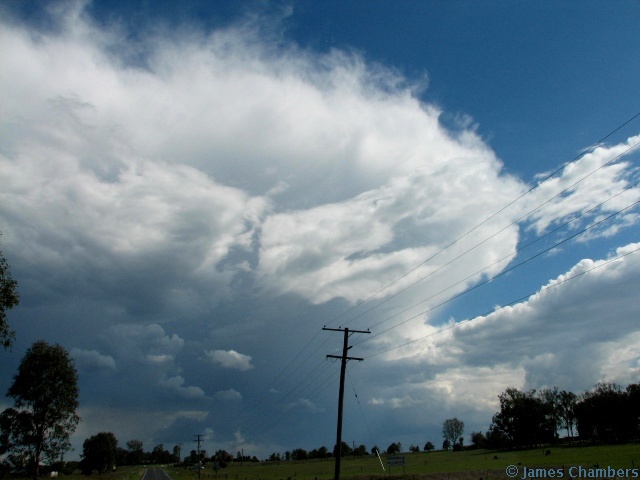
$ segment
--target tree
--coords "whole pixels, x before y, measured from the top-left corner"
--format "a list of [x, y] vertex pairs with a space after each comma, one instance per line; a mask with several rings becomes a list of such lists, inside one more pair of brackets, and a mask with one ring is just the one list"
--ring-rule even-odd
[[488, 443], [494, 446], [500, 441], [508, 442], [514, 447], [534, 446], [554, 440], [556, 436], [555, 425], [553, 418], [552, 406], [537, 396], [535, 390], [524, 392], [514, 388], [508, 388], [499, 396], [501, 409], [493, 418], [492, 424], [487, 435]]
[[12, 278], [7, 261], [2, 255], [0, 250], [0, 345], [6, 349], [12, 346], [15, 335], [14, 331], [10, 328], [6, 320], [6, 310], [9, 310], [19, 304], [19, 296], [17, 292], [17, 282]]
[[474, 448], [484, 448], [485, 445], [487, 440], [485, 436], [481, 432], [477, 431], [471, 433], [471, 439], [472, 443], [474, 446]]
[[134, 439], [127, 442], [127, 447], [129, 451], [127, 458], [127, 463], [130, 465], [139, 465], [143, 463], [144, 457], [143, 442], [139, 440]]
[[293, 460], [299, 460], [297, 461], [306, 460], [310, 457], [309, 456], [307, 451], [301, 448], [297, 448], [292, 451], [291, 454]]
[[542, 389], [538, 394], [538, 396], [545, 406], [545, 419], [543, 427], [545, 430], [552, 434], [553, 440], [557, 440], [557, 432], [562, 423], [561, 415], [562, 409], [560, 401], [560, 394], [557, 387], [552, 388], [554, 389]]
[[562, 427], [566, 429], [572, 440], [574, 435], [573, 430], [575, 422], [575, 408], [577, 401], [577, 395], [572, 392], [568, 392], [564, 390], [559, 393], [559, 408], [560, 410], [559, 415]]
[[442, 434], [445, 439], [450, 441], [451, 444], [455, 445], [459, 438], [463, 435], [464, 431], [464, 422], [463, 422], [456, 418], [452, 418], [444, 421], [442, 429]]
[[358, 447], [353, 450], [352, 454], [355, 456], [366, 456], [367, 454], [367, 449], [365, 445], [364, 444], [360, 444]]
[[615, 442], [626, 441], [637, 435], [638, 427], [637, 406], [635, 406], [636, 412], [629, 402], [629, 393], [634, 391], [634, 387], [623, 392], [620, 386], [613, 384], [600, 383], [595, 386], [594, 390], [586, 392], [576, 406], [575, 411], [577, 426], [580, 437], [607, 442]]
[[180, 455], [181, 457], [180, 452], [181, 448], [180, 445], [175, 445], [173, 448], [173, 452], [174, 460], [176, 463], [180, 463], [181, 460]]
[[116, 462], [118, 453], [118, 443], [116, 438], [112, 432], [100, 432], [84, 441], [82, 459], [80, 463], [80, 467], [84, 475], [90, 475], [95, 469], [99, 473], [104, 473], [112, 469], [116, 466]]
[[[346, 442], [342, 441], [341, 443], [341, 447], [340, 452], [341, 457], [347, 457], [351, 455], [352, 449]], [[338, 456], [338, 450], [337, 445], [335, 445], [333, 451], [333, 456], [336, 457]]]
[[43, 341], [37, 341], [27, 350], [7, 394], [14, 399], [15, 407], [7, 409], [0, 415], [0, 455], [9, 453], [9, 460], [26, 461], [36, 480], [39, 476], [40, 464], [45, 459], [52, 463], [71, 447], [69, 437], [75, 430], [79, 420], [76, 410], [78, 406], [78, 377], [74, 364], [67, 351], [59, 345], [50, 345]]
[[[229, 463], [234, 459], [231, 454], [224, 450], [220, 449], [220, 450], [216, 451], [212, 457], [212, 461], [217, 462], [220, 468], [226, 468]], [[275, 460], [274, 454], [272, 456]], [[278, 460], [280, 460], [278, 453]]]
[[388, 446], [387, 450], [386, 450], [388, 454], [393, 454], [398, 453], [400, 452], [400, 448], [399, 444], [394, 442]]
[[443, 450], [448, 450], [450, 448], [451, 444], [451, 442], [447, 439], [446, 438], [443, 442], [442, 447]]
[[435, 448], [434, 444], [430, 441], [427, 441], [424, 447], [424, 451], [425, 451], [429, 452]]

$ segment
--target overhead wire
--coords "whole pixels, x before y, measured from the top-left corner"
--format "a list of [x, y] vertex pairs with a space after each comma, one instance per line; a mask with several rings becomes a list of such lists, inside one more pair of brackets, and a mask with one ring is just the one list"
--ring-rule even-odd
[[[445, 268], [485, 243], [511, 227], [517, 224], [555, 199], [558, 198], [600, 170], [611, 164], [630, 152], [638, 146], [640, 142], [637, 142], [622, 153], [618, 155], [583, 177], [544, 202], [492, 234], [434, 270], [398, 291], [390, 295], [368, 309], [353, 317], [342, 325], [346, 325], [354, 320], [358, 319], [401, 294], [426, 279]], [[446, 247], [430, 258], [431, 259], [453, 245], [454, 241]], [[409, 273], [414, 271], [425, 263], [424, 262], [417, 267], [411, 270]], [[456, 242], [463, 238], [459, 237]], [[404, 278], [405, 276], [399, 278]]]
[[[408, 341], [402, 344], [391, 347], [364, 357], [366, 359], [372, 358], [420, 341], [471, 322], [476, 321], [504, 308], [508, 307], [526, 300], [537, 293], [537, 290], [510, 302], [502, 305], [482, 314], [460, 321], [434, 332], [428, 334], [416, 339]], [[595, 266], [583, 271], [557, 281], [556, 283], [547, 286], [544, 291], [557, 287], [616, 261], [627, 256], [640, 251], [640, 247], [634, 249], [607, 260]]]
[[[522, 246], [517, 248], [514, 252], [508, 254], [488, 265], [470, 274], [445, 288], [434, 293], [428, 297], [368, 327], [372, 329], [387, 321], [392, 319], [439, 295], [472, 278], [508, 259], [515, 256], [536, 243], [579, 220], [584, 216], [598, 209], [608, 202], [618, 197], [624, 193], [640, 185], [640, 180], [639, 180], [595, 206], [579, 214], [567, 221], [544, 234], [539, 236]], [[588, 230], [595, 227], [616, 215], [635, 206], [636, 202], [618, 211], [594, 225], [579, 232], [568, 239], [569, 240], [580, 234], [584, 233]], [[558, 243], [541, 253], [545, 253], [558, 247]], [[497, 276], [489, 280], [497, 278]], [[559, 243], [564, 243], [566, 240]], [[512, 267], [509, 271], [513, 270]]]
[[599, 225], [607, 221], [622, 212], [630, 209], [640, 204], [639, 200], [621, 210], [615, 212], [580, 231], [543, 250], [515, 265], [462, 291], [431, 307], [397, 324], [370, 336], [352, 345], [356, 346], [371, 340], [410, 321], [436, 309], [464, 295], [485, 285], [523, 265], [543, 255], [574, 238]]
[[563, 170], [569, 165], [576, 162], [585, 155], [600, 145], [606, 140], [637, 118], [640, 117], [640, 111], [626, 121], [597, 141], [585, 149], [570, 161], [550, 173], [542, 180], [489, 216], [462, 235], [458, 237], [431, 256], [381, 288], [375, 292], [331, 320], [325, 325], [330, 325], [370, 300], [374, 298], [422, 266], [435, 258], [475, 231], [480, 227], [498, 215]]
[[[586, 149], [572, 160], [558, 168], [524, 193], [519, 196], [456, 239], [451, 242], [436, 253], [372, 294], [330, 321], [325, 325], [330, 325], [380, 294], [430, 261], [454, 245], [511, 206], [515, 203], [566, 168], [570, 164], [575, 162], [591, 151], [625, 126], [640, 116], [640, 112], [622, 124]], [[299, 371], [317, 352], [328, 341], [328, 337], [309, 355], [301, 362], [295, 363], [307, 350], [319, 335], [320, 331], [317, 331], [312, 337], [297, 353], [266, 387], [263, 391], [268, 391], [275, 385], [279, 385], [278, 380], [283, 377], [287, 383], [290, 379], [284, 376], [286, 372], [293, 367], [293, 373]], [[292, 395], [300, 385], [304, 385], [305, 379], [303, 379], [282, 398], [277, 404], [282, 404], [288, 395]], [[534, 212], [550, 201], [567, 191], [578, 183], [576, 183], [566, 189], [535, 209], [527, 213], [527, 216]], [[388, 300], [385, 300], [363, 313], [348, 320], [345, 324], [359, 318]], [[614, 159], [589, 174], [588, 176], [614, 161]], [[638, 145], [637, 143], [627, 151], [615, 158], [620, 157]], [[405, 288], [391, 297], [392, 299], [407, 289]], [[521, 221], [525, 216], [507, 226], [503, 230], [517, 222]], [[469, 252], [466, 252], [455, 259], [447, 263], [447, 265], [460, 257]], [[388, 329], [373, 336], [377, 336], [391, 329]], [[406, 321], [393, 327], [394, 328], [406, 322]], [[365, 341], [369, 340], [374, 337], [368, 337]], [[312, 368], [312, 373], [318, 366]], [[477, 247], [479, 244], [468, 251], [470, 251]], [[489, 239], [485, 239], [482, 243], [486, 242]], [[308, 382], [309, 376], [305, 376]], [[459, 295], [453, 298], [457, 298], [461, 295]], [[424, 312], [418, 315], [422, 315], [426, 312]], [[412, 287], [415, 283], [408, 287]]]

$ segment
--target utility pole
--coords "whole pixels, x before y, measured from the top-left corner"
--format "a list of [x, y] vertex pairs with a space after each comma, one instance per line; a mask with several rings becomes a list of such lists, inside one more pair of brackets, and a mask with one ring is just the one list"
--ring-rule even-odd
[[347, 357], [347, 351], [351, 348], [348, 344], [348, 340], [350, 333], [370, 333], [370, 331], [349, 330], [348, 328], [338, 329], [323, 327], [323, 330], [332, 331], [339, 331], [344, 332], [343, 351], [341, 356], [331, 355], [327, 355], [327, 358], [332, 358], [341, 359], [341, 370], [339, 394], [338, 413], [336, 442], [337, 448], [334, 476], [334, 480], [340, 480], [341, 455], [342, 433], [343, 408], [344, 400], [344, 385], [346, 369], [346, 364], [348, 360], [355, 360], [360, 361], [364, 360], [363, 358], [351, 357]]
[[198, 465], [197, 464], [198, 472], [198, 478], [200, 478], [201, 472], [201, 464], [200, 451], [201, 437], [205, 436], [202, 434], [197, 434], [193, 436], [196, 438], [197, 445], [197, 449]]

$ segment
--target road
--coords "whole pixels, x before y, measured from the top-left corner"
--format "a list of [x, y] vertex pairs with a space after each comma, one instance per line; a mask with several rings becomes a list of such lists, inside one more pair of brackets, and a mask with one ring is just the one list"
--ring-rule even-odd
[[173, 480], [162, 468], [156, 467], [150, 467], [145, 469], [145, 472], [141, 480]]

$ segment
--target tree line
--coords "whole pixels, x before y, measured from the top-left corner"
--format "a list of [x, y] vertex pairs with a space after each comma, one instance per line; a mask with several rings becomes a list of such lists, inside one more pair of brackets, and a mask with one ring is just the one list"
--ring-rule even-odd
[[556, 443], [560, 440], [560, 431], [566, 431], [569, 441], [579, 440], [600, 443], [619, 443], [638, 439], [640, 435], [640, 384], [631, 384], [624, 388], [614, 383], [598, 383], [591, 389], [581, 394], [577, 394], [556, 388], [549, 389], [521, 391], [515, 388], [509, 388], [499, 395], [500, 411], [493, 416], [491, 425], [485, 435], [479, 432], [472, 432], [471, 437], [474, 446], [493, 449], [502, 448], [523, 448]]

